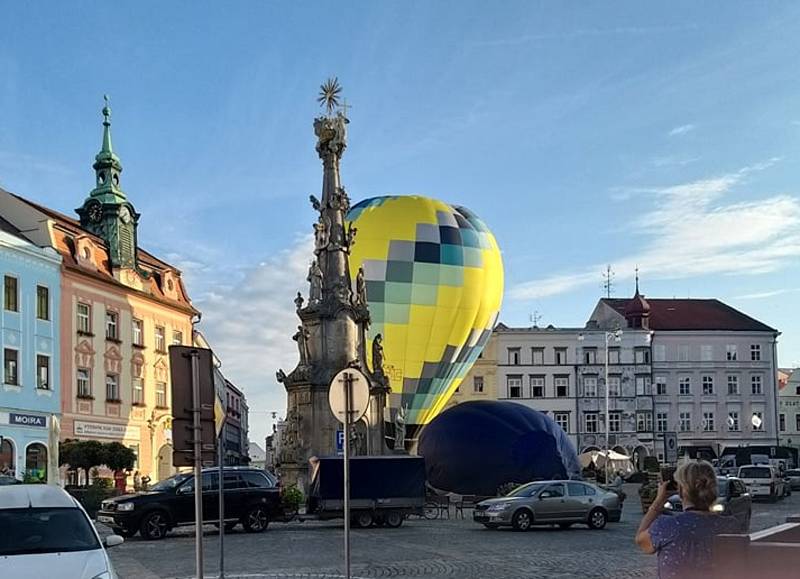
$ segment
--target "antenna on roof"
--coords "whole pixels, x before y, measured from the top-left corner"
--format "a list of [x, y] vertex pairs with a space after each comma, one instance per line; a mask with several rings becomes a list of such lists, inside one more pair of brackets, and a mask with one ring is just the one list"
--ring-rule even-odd
[[610, 299], [611, 297], [614, 282], [613, 282], [615, 274], [609, 263], [606, 268], [606, 271], [602, 273], [603, 279], [603, 288], [605, 291], [607, 298]]
[[538, 328], [538, 323], [542, 318], [542, 317], [538, 311], [539, 310], [535, 310], [531, 315], [530, 313], [530, 320], [532, 324], [533, 328]]

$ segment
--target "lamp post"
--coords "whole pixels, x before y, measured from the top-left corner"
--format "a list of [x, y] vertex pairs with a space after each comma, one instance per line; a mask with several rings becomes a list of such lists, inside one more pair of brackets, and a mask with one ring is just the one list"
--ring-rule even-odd
[[604, 442], [605, 454], [605, 465], [604, 469], [605, 475], [605, 484], [609, 485], [609, 466], [610, 462], [609, 455], [610, 417], [609, 406], [610, 406], [609, 387], [609, 345], [612, 340], [619, 342], [621, 341], [622, 331], [619, 329], [611, 332], [604, 332], [605, 338], [605, 387], [604, 391], [605, 399], [605, 438]]

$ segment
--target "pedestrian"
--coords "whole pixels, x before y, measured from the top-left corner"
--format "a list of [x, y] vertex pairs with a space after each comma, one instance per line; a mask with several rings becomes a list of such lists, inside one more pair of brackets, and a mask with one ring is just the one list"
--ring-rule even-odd
[[670, 516], [662, 515], [665, 503], [674, 492], [668, 480], [660, 483], [655, 500], [643, 518], [636, 535], [636, 542], [642, 551], [648, 554], [658, 554], [658, 579], [698, 579], [710, 576], [713, 538], [718, 534], [737, 532], [737, 525], [734, 517], [714, 513], [710, 510], [717, 498], [717, 480], [712, 465], [706, 461], [686, 462], [674, 474], [684, 511]]
[[134, 489], [135, 492], [139, 492], [141, 489], [141, 478], [140, 474], [138, 470], [137, 469], [134, 473], [133, 479]]

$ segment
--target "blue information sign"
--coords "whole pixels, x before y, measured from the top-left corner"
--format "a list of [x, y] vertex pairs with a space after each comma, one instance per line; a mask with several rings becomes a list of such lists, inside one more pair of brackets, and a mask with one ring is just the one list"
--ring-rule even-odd
[[335, 437], [336, 447], [336, 451], [337, 455], [343, 455], [344, 451], [344, 434], [343, 430], [337, 430]]

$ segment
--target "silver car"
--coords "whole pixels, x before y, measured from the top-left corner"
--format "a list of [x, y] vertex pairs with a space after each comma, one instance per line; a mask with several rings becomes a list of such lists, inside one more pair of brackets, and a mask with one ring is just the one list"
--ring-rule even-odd
[[621, 517], [621, 503], [617, 494], [588, 483], [577, 481], [541, 481], [522, 485], [504, 497], [486, 500], [478, 504], [473, 511], [473, 520], [491, 529], [508, 526], [517, 531], [528, 531], [532, 525], [547, 525], [556, 524], [563, 528], [567, 528], [574, 524], [586, 524], [593, 529], [602, 529], [608, 521], [619, 522]]
[[789, 488], [792, 490], [800, 490], [800, 469], [790, 469], [785, 472], [785, 476], [788, 481]]

